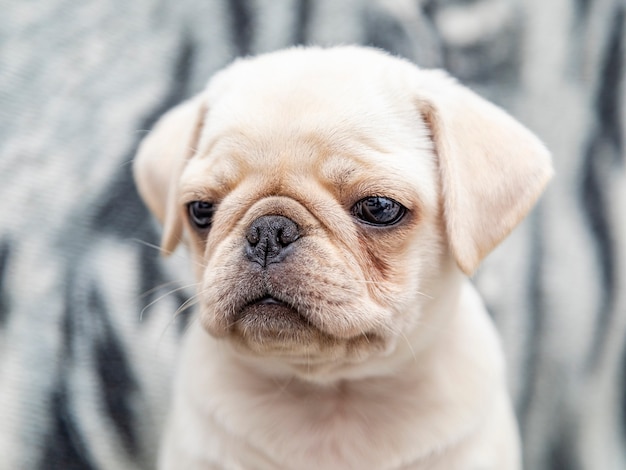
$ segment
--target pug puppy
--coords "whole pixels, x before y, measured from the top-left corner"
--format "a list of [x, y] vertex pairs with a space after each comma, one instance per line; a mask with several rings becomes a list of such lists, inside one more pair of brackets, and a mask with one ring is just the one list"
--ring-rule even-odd
[[550, 156], [540, 141], [511, 117], [439, 71], [425, 70], [377, 50], [355, 47], [296, 48], [237, 61], [213, 78], [204, 92], [166, 113], [141, 145], [134, 167], [137, 186], [148, 207], [164, 225], [162, 252], [171, 253], [181, 241], [191, 250], [199, 286], [197, 315], [186, 333], [168, 422], [160, 452], [159, 469], [356, 469], [503, 470], [520, 468], [519, 437], [506, 385], [503, 355], [495, 328], [467, 277], [530, 210], [552, 174]]

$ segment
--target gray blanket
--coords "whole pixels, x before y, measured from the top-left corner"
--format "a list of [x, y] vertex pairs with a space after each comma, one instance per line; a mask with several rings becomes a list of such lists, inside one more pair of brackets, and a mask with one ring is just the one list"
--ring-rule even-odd
[[509, 377], [524, 440], [526, 469], [626, 469], [626, 172], [624, 168], [624, 138], [626, 134], [626, 7], [622, 0], [575, 1], [468, 0], [48, 0], [44, 2], [1, 0], [0, 15], [0, 469], [136, 469], [153, 467], [179, 340], [188, 316], [189, 272], [183, 251], [164, 261], [156, 252], [160, 231], [139, 200], [131, 179], [131, 162], [140, 139], [165, 110], [202, 88], [212, 73], [236, 57], [299, 44], [361, 43], [383, 48], [428, 67], [442, 67], [507, 110], [537, 133], [553, 152], [557, 176], [535, 212], [489, 257], [475, 279], [503, 336], [509, 367]]

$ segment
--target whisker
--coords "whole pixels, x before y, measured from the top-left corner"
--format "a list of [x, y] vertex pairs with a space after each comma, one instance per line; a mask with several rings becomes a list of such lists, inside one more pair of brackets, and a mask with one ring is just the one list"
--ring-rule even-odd
[[131, 159], [124, 161], [119, 164], [118, 167], [119, 168], [124, 168], [125, 166], [132, 165], [134, 161], [134, 159]]
[[184, 302], [179, 307], [174, 313], [173, 318], [174, 319], [188, 309], [191, 308], [197, 304], [200, 300], [200, 294], [196, 294], [188, 299]]
[[361, 336], [365, 339], [368, 344], [370, 344], [370, 341], [367, 333], [365, 332], [363, 332], [362, 334], [361, 332]]
[[415, 362], [417, 363], [417, 356], [415, 352], [411, 343], [408, 338], [404, 332], [400, 331], [399, 333], [400, 335], [404, 340], [410, 351], [414, 361]]
[[[158, 251], [161, 251], [161, 247], [155, 244], [136, 238], [132, 238], [131, 241], [142, 244], [143, 245], [148, 247], [153, 248]], [[174, 253], [170, 251], [166, 251], [166, 254], [172, 254]]]
[[[164, 288], [181, 282], [180, 280], [173, 280], [158, 285], [144, 292], [144, 293], [140, 294], [139, 298], [144, 298], [157, 291]], [[191, 284], [187, 287], [193, 287], [194, 284]]]
[[186, 285], [169, 291], [151, 302], [142, 309], [140, 313], [139, 320], [141, 323], [142, 321], [144, 312], [149, 308], [161, 300], [176, 292], [187, 289], [194, 286], [198, 284], [199, 283], [194, 283], [192, 284]]
[[206, 268], [207, 265], [199, 262], [192, 258], [189, 258], [175, 251], [168, 250], [164, 250], [159, 246], [149, 242], [136, 238], [132, 238], [131, 241], [141, 244], [147, 247], [152, 248], [158, 251], [158, 252], [162, 252], [170, 256], [175, 256], [186, 261], [190, 261], [194, 264], [202, 268]]
[[240, 320], [236, 319], [231, 323], [227, 324], [226, 328], [229, 329], [233, 328], [238, 322]]
[[[172, 318], [167, 324], [160, 335], [157, 343], [158, 347], [161, 345], [164, 339], [165, 335], [174, 324], [177, 317], [173, 316]], [[193, 323], [198, 321], [198, 320], [197, 316], [193, 316], [189, 321], [185, 327], [184, 332], [183, 330], [183, 335], [186, 334]]]

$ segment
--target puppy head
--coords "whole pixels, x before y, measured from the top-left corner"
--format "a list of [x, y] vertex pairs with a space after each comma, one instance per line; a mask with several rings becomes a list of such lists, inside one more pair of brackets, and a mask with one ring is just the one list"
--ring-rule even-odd
[[294, 367], [354, 363], [393, 350], [398, 339], [419, 328], [430, 297], [438, 295], [450, 274], [448, 259], [469, 275], [484, 257], [523, 218], [538, 197], [551, 174], [549, 155], [540, 142], [509, 116], [440, 72], [420, 70], [407, 62], [370, 49], [348, 47], [331, 49], [294, 49], [239, 61], [215, 76], [206, 91], [166, 114], [141, 146], [134, 169], [140, 194], [165, 227], [162, 248], [168, 253], [184, 238], [196, 259], [201, 287], [200, 321], [213, 336], [226, 339], [245, 355], [278, 357]]

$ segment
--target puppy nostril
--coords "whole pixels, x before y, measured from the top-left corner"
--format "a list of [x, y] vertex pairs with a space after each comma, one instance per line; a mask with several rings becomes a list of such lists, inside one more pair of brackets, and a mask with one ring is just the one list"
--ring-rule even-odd
[[297, 230], [297, 227], [293, 224], [279, 230], [277, 234], [277, 242], [283, 246], [287, 246], [295, 241], [299, 238], [299, 234]]
[[259, 228], [255, 227], [250, 227], [246, 235], [247, 242], [251, 245], [257, 245], [260, 240]]

